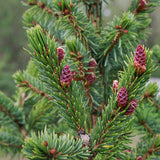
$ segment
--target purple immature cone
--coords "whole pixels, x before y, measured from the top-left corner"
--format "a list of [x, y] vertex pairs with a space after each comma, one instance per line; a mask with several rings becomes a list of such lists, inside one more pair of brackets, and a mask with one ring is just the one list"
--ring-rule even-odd
[[138, 4], [139, 8], [138, 6], [138, 11], [143, 11], [146, 5], [146, 0], [139, 0]]
[[117, 80], [113, 80], [113, 85], [112, 89], [113, 87], [113, 92], [117, 92], [118, 86], [119, 86], [119, 82]]
[[128, 102], [128, 95], [127, 90], [123, 87], [119, 90], [117, 99], [118, 101], [118, 106], [122, 108], [126, 106]]
[[88, 67], [90, 67], [87, 72], [93, 72], [95, 69], [97, 65], [97, 63], [94, 58], [91, 58], [91, 61], [89, 62]]
[[125, 113], [125, 115], [129, 115], [133, 114], [137, 106], [137, 102], [136, 99], [134, 99], [129, 103], [129, 107]]
[[95, 74], [93, 72], [92, 74], [88, 74], [87, 77], [87, 86], [90, 86], [92, 83], [93, 85], [93, 83], [95, 80]]
[[64, 82], [67, 87], [71, 84], [72, 78], [72, 72], [70, 71], [70, 67], [67, 65], [65, 65], [62, 71], [62, 73], [60, 79], [60, 80], [62, 87]]
[[138, 45], [138, 47], [136, 49], [134, 56], [134, 65], [136, 69], [136, 73], [139, 69], [139, 75], [140, 75], [144, 72], [146, 71], [146, 57], [144, 48], [140, 45]]
[[140, 156], [135, 160], [142, 160], [144, 159]]
[[57, 54], [59, 61], [60, 64], [62, 60], [63, 60], [64, 56], [64, 49], [60, 47], [58, 47], [57, 50]]

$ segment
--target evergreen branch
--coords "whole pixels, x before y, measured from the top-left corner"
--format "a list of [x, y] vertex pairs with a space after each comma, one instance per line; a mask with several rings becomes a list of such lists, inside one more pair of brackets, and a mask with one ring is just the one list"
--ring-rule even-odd
[[[73, 85], [66, 86], [65, 83], [61, 83], [60, 78], [62, 74], [62, 63], [59, 62], [58, 56], [56, 52], [55, 52], [57, 48], [55, 42], [52, 38], [52, 41], [49, 36], [47, 37], [46, 38], [41, 27], [39, 26], [34, 27], [36, 28], [30, 28], [32, 29], [28, 30], [28, 35], [31, 45], [32, 52], [29, 52], [33, 57], [36, 63], [40, 68], [40, 75], [42, 82], [46, 84], [47, 89], [52, 92], [52, 97], [54, 97], [54, 104], [58, 104], [60, 106], [59, 109], [62, 113], [62, 117], [67, 120], [68, 124], [73, 128], [79, 131], [83, 129], [83, 120], [80, 108], [82, 108], [83, 104], [82, 103], [80, 104], [74, 105], [75, 101], [77, 101], [78, 100], [73, 101], [73, 94], [74, 90], [72, 90]], [[45, 50], [47, 47], [47, 51]], [[37, 54], [32, 53], [34, 52]]]
[[[152, 3], [147, 5], [146, 6], [143, 10], [139, 10], [138, 5], [136, 2], [136, 6], [135, 4], [134, 9], [129, 9], [132, 13], [134, 17], [134, 19], [136, 22], [137, 23], [132, 23], [131, 25], [133, 24], [135, 27], [137, 24], [136, 32], [134, 29], [134, 33], [137, 33], [137, 39], [143, 39], [144, 35], [143, 36], [141, 35], [140, 37], [140, 32], [144, 31], [148, 26], [150, 23], [150, 19], [148, 15], [148, 13], [152, 12], [153, 10], [151, 9], [155, 7], [155, 5], [152, 6]], [[111, 42], [111, 45], [108, 49], [107, 47], [107, 52], [105, 49], [104, 60], [105, 60], [108, 54], [113, 50], [114, 46], [116, 46], [116, 43], [117, 45], [121, 37], [123, 37], [124, 33], [126, 33], [126, 34], [130, 32], [129, 28], [131, 28], [131, 26], [129, 24], [124, 27], [124, 21], [126, 24], [125, 19], [123, 22], [124, 17], [123, 16], [121, 17], [122, 23], [120, 24], [115, 24], [115, 28], [119, 30], [117, 33], [116, 37], [114, 37], [114, 38]], [[131, 19], [126, 20], [127, 22], [128, 20], [128, 24], [130, 20]], [[130, 40], [125, 40], [126, 42]], [[128, 37], [129, 39], [129, 34]], [[145, 25], [144, 23], [145, 21]], [[111, 38], [109, 39], [111, 40]]]
[[22, 87], [29, 88], [34, 92], [37, 92], [35, 93], [42, 95], [40, 96], [45, 97], [49, 100], [50, 100], [54, 101], [55, 100], [48, 95], [49, 94], [42, 92], [44, 91], [39, 90], [26, 80], [24, 79], [23, 83], [22, 81], [21, 84], [18, 85], [18, 87]]
[[143, 125], [143, 126], [153, 137], [155, 135], [153, 131], [147, 124], [144, 120], [143, 122], [142, 120], [141, 125]]
[[[98, 120], [98, 122], [95, 128], [93, 128], [93, 135], [95, 135], [97, 130], [101, 136], [97, 137], [95, 136], [93, 141], [96, 140], [96, 142], [93, 146], [93, 150], [100, 152], [103, 154], [103, 150], [101, 150], [101, 147], [106, 145], [108, 139], [107, 136], [110, 135], [111, 137], [112, 130], [117, 125], [118, 121], [120, 121], [121, 125], [123, 120], [120, 118], [125, 116], [122, 115], [125, 114], [128, 108], [126, 107], [125, 109], [123, 108], [117, 107], [119, 106], [117, 103], [117, 96], [115, 93], [110, 99], [109, 103], [102, 112], [101, 120]], [[132, 64], [133, 62], [133, 55], [126, 63], [126, 67], [125, 65], [124, 71], [119, 73], [120, 78], [119, 79], [119, 84], [118, 88], [119, 90], [122, 86], [126, 88], [127, 88], [127, 92], [128, 98], [129, 101], [127, 106], [128, 106], [132, 99], [138, 96], [138, 92], [141, 93], [143, 88], [144, 88], [145, 84], [149, 78], [150, 77], [150, 73], [154, 70], [153, 67], [151, 69], [152, 63], [152, 62], [150, 58], [152, 54], [151, 53], [149, 50], [145, 50], [146, 52], [146, 64], [147, 70], [141, 75], [137, 74]], [[127, 135], [130, 133], [126, 130], [128, 129], [126, 124], [126, 127], [123, 128], [123, 135], [124, 133]], [[146, 124], [143, 125], [146, 127], [152, 134], [152, 132]], [[124, 117], [125, 121], [127, 121], [127, 117]], [[120, 127], [119, 125], [118, 129]], [[105, 116], [108, 115], [110, 116]], [[115, 154], [111, 155], [112, 156]]]
[[5, 146], [11, 147], [15, 148], [22, 149], [22, 146], [11, 144], [12, 143], [2, 142], [0, 140], [0, 145]]
[[49, 99], [44, 98], [40, 100], [34, 105], [34, 107], [29, 114], [28, 118], [28, 122], [27, 120], [29, 126], [28, 133], [31, 129], [38, 130], [43, 129], [46, 124], [53, 124], [55, 120], [55, 117], [53, 115], [57, 112], [54, 112], [58, 109], [49, 101], [47, 100]]
[[36, 5], [40, 8], [43, 9], [48, 13], [52, 15], [53, 13], [54, 15], [54, 16], [58, 18], [59, 16], [56, 14], [55, 14], [53, 10], [47, 7], [47, 6], [44, 2], [40, 2], [37, 0], [34, 1], [36, 2], [28, 2], [28, 5], [32, 5], [30, 6]]
[[[112, 44], [108, 50], [107, 51], [104, 57], [105, 60], [107, 56], [110, 52], [111, 52], [114, 47], [119, 41], [119, 39], [123, 36], [124, 30], [120, 29], [119, 30], [117, 36], [113, 39]], [[127, 31], [127, 30], [126, 29], [126, 31]]]
[[155, 102], [153, 98], [149, 97], [149, 99], [157, 109], [160, 109], [160, 105]]
[[[46, 36], [48, 33], [48, 31], [43, 27], [42, 26], [39, 22], [38, 24], [35, 20], [30, 23], [33, 24], [34, 28], [36, 25], [40, 25], [43, 30], [43, 32]], [[64, 45], [64, 42], [59, 39], [55, 37], [55, 35], [52, 35], [50, 32], [50, 38], [52, 39], [54, 37], [55, 41], [62, 45]]]
[[13, 150], [15, 154], [18, 150], [19, 152], [22, 148], [23, 140], [24, 140], [19, 133], [15, 134], [11, 129], [7, 129], [3, 130], [3, 128], [1, 128], [0, 135], [0, 146], [3, 146], [2, 150], [6, 151], [7, 149], [9, 150]]
[[145, 160], [149, 157], [151, 157], [149, 156], [156, 152], [159, 152], [160, 151], [160, 147], [158, 150], [156, 147], [156, 145], [152, 145], [154, 146], [151, 146], [151, 148], [149, 148], [148, 152], [146, 152], [144, 156], [143, 155], [142, 159]]
[[96, 0], [96, 1], [90, 3], [90, 0], [86, 2], [86, 0], [82, 0], [86, 7], [87, 14], [89, 19], [91, 19], [92, 24], [93, 24], [98, 32], [96, 33], [100, 34], [100, 30], [102, 25], [101, 13], [102, 7], [102, 2], [100, 0]]
[[6, 116], [10, 118], [19, 128], [22, 128], [24, 124], [23, 113], [22, 114], [22, 109], [18, 108], [19, 107], [14, 106], [13, 102], [1, 92], [0, 93], [0, 111], [4, 113], [5, 115]]
[[14, 115], [12, 115], [10, 111], [4, 107], [5, 106], [0, 105], [0, 111], [4, 113], [5, 115], [10, 117], [21, 129], [22, 125], [23, 124], [19, 124], [19, 122]]
[[46, 160], [50, 160], [52, 158], [59, 160], [64, 159], [75, 159], [73, 160], [80, 159], [88, 159], [89, 155], [90, 157], [90, 151], [89, 153], [88, 148], [83, 148], [82, 145], [83, 141], [81, 140], [75, 140], [73, 136], [65, 135], [59, 136], [54, 133], [48, 134], [46, 130], [45, 131], [38, 134], [38, 136], [37, 136], [34, 134], [32, 134], [32, 137], [28, 139], [25, 143], [23, 150], [23, 152], [26, 157], [30, 159], [42, 158]]

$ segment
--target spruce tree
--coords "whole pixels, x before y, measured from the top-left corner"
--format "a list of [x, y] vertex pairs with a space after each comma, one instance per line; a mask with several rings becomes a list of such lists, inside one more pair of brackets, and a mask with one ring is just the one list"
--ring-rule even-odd
[[[88, 159], [93, 160], [144, 160], [149, 159], [156, 160], [160, 159], [160, 99], [156, 96], [158, 92], [158, 87], [156, 83], [150, 83], [146, 86], [152, 72], [157, 68], [156, 62], [160, 63], [160, 50], [159, 45], [152, 50], [143, 45], [149, 32], [148, 26], [150, 25], [151, 21], [149, 14], [155, 10], [160, 4], [160, 0], [133, 0], [128, 10], [120, 15], [114, 17], [113, 21], [108, 23], [106, 27], [103, 23], [103, 17], [102, 6], [110, 3], [106, 0], [28, 0], [28, 2], [23, 4], [29, 8], [23, 15], [23, 20], [27, 34], [29, 43], [25, 51], [32, 57], [25, 71], [17, 71], [13, 77], [17, 85], [17, 89], [12, 98], [8, 98], [0, 91], [0, 147], [2, 154], [13, 153], [13, 155], [21, 153], [29, 159], [36, 160]], [[140, 140], [136, 147], [132, 149], [133, 137], [139, 134]]]

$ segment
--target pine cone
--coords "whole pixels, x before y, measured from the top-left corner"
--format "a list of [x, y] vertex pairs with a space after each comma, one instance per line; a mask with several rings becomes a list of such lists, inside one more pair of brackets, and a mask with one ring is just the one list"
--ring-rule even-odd
[[119, 82], [117, 80], [113, 80], [113, 92], [117, 92], [118, 86], [119, 86]]
[[63, 60], [64, 56], [64, 49], [60, 47], [58, 47], [57, 50], [57, 54], [59, 61], [60, 64], [62, 60]]
[[88, 67], [90, 67], [87, 72], [93, 72], [95, 69], [97, 65], [97, 63], [94, 58], [91, 58], [91, 61], [89, 62]]
[[137, 102], [136, 99], [134, 99], [129, 103], [129, 107], [125, 113], [125, 115], [129, 115], [133, 114], [133, 113], [135, 110], [137, 106]]
[[87, 147], [89, 146], [90, 137], [86, 134], [80, 134], [80, 138], [83, 140], [83, 144], [86, 148]]
[[49, 151], [51, 155], [55, 155], [56, 154], [56, 150], [54, 149], [50, 149]]
[[95, 80], [95, 74], [93, 72], [92, 74], [88, 74], [87, 77], [87, 86], [90, 86], [92, 83], [93, 85], [93, 83]]
[[118, 106], [122, 108], [126, 106], [128, 102], [128, 95], [127, 90], [123, 87], [119, 90], [118, 95]]
[[63, 83], [65, 83], [67, 87], [71, 84], [72, 78], [72, 72], [70, 71], [70, 67], [67, 65], [65, 65], [64, 69], [63, 67], [62, 73], [60, 79], [61, 84], [63, 87]]
[[141, 156], [140, 156], [135, 160], [143, 160]]
[[47, 141], [44, 141], [44, 144], [47, 148], [48, 144]]
[[137, 45], [139, 46], [137, 47], [134, 55], [134, 65], [136, 69], [136, 73], [139, 69], [139, 75], [140, 75], [144, 72], [146, 71], [146, 58], [145, 51], [141, 45]]
[[138, 4], [139, 8], [138, 6], [138, 11], [143, 11], [146, 5], [146, 0], [139, 0]]

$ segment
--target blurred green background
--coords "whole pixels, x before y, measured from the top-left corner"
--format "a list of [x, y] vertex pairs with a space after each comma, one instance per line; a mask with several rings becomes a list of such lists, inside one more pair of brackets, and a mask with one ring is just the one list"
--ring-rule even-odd
[[[0, 11], [0, 89], [8, 95], [12, 95], [14, 93], [15, 87], [14, 82], [12, 78], [12, 74], [16, 72], [19, 69], [23, 70], [27, 64], [29, 57], [23, 50], [23, 49], [27, 44], [27, 40], [25, 32], [25, 29], [23, 29], [22, 16], [23, 12], [27, 9], [22, 5], [20, 0], [6, 0], [4, 1], [0, 1], [1, 10]], [[120, 15], [118, 14], [126, 10], [127, 8], [131, 2], [131, 0], [112, 0], [109, 6], [105, 7], [103, 7], [104, 17], [104, 24], [107, 24], [107, 22], [112, 20], [115, 14], [116, 15]], [[145, 43], [145, 45], [151, 48], [154, 44], [159, 44], [160, 46], [160, 17], [159, 19], [160, 13], [160, 9], [157, 9], [152, 15], [151, 13], [152, 20], [152, 24], [151, 22], [150, 28], [152, 28], [152, 32], [148, 39]], [[160, 73], [159, 71], [153, 74], [156, 76], [160, 77]]]

